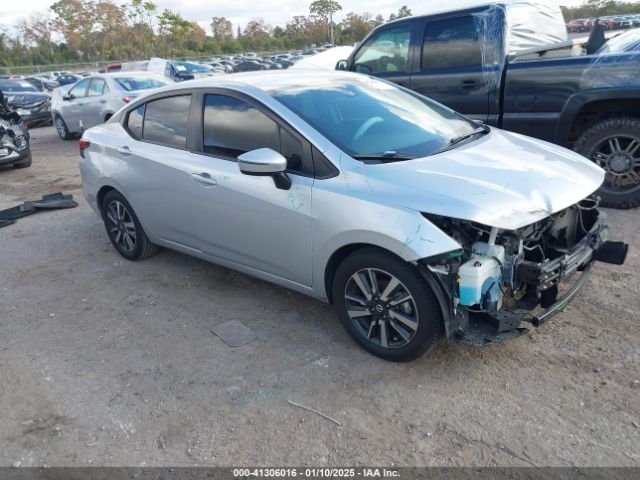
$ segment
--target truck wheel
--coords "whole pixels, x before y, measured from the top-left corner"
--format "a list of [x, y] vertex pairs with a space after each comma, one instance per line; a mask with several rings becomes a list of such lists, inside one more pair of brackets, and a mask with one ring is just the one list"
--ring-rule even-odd
[[366, 248], [352, 253], [337, 268], [334, 278], [332, 291], [335, 307], [345, 329], [358, 344], [370, 353], [386, 360], [395, 361], [407, 361], [415, 359], [424, 354], [436, 344], [443, 330], [443, 315], [435, 295], [425, 280], [415, 268], [401, 259], [382, 250], [371, 248]]
[[574, 150], [588, 158], [601, 167], [606, 171], [605, 181], [597, 192], [602, 198], [602, 206], [624, 209], [640, 206], [640, 118], [632, 117], [613, 117], [599, 122], [584, 132], [575, 144]]

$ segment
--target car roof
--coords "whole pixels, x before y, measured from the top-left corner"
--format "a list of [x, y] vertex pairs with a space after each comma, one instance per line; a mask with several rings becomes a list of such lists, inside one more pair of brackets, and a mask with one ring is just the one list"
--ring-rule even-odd
[[164, 88], [168, 90], [184, 87], [202, 88], [211, 87], [219, 87], [234, 88], [250, 86], [265, 91], [278, 90], [304, 86], [320, 86], [328, 82], [347, 79], [349, 83], [366, 83], [374, 80], [381, 81], [369, 76], [358, 73], [334, 70], [323, 71], [299, 69], [300, 70], [278, 70], [235, 73], [220, 77], [210, 77], [183, 82]]

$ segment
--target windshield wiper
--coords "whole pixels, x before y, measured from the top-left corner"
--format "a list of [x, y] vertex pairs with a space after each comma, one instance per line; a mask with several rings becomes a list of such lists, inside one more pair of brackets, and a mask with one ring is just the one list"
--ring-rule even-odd
[[359, 160], [378, 160], [384, 162], [390, 162], [408, 160], [418, 158], [418, 156], [396, 151], [390, 150], [380, 153], [373, 153], [369, 154], [353, 155], [352, 158]]
[[484, 134], [489, 133], [490, 129], [487, 125], [483, 124], [471, 132], [467, 134], [452, 138], [449, 142], [449, 146], [454, 145], [463, 141], [475, 135], [480, 134]]

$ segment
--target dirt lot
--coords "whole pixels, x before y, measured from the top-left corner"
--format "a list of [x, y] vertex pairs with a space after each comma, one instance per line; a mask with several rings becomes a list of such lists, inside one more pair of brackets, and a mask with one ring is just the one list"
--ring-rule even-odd
[[[81, 204], [77, 209], [36, 214], [0, 230], [0, 412], [0, 465], [353, 465], [575, 465], [640, 466], [640, 331], [638, 324], [640, 305], [640, 211], [608, 211], [613, 239], [625, 239], [633, 244], [625, 267], [597, 264], [585, 290], [566, 312], [530, 335], [487, 349], [440, 345], [428, 356], [409, 364], [386, 363], [363, 352], [347, 336], [330, 306], [240, 274], [169, 251], [141, 263], [124, 262], [110, 245], [100, 221], [81, 196], [76, 142], [62, 142], [51, 127], [33, 130], [33, 167], [24, 170], [0, 169], [0, 209], [55, 191], [72, 192]], [[233, 350], [210, 332], [212, 326], [231, 319], [239, 319], [259, 337], [251, 343]], [[312, 407], [340, 421], [341, 426], [288, 404], [287, 399]]]

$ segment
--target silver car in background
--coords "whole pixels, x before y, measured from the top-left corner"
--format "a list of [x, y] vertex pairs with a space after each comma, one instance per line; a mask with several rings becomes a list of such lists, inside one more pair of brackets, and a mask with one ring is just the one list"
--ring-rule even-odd
[[380, 79], [339, 71], [252, 72], [187, 82], [165, 88], [132, 102], [104, 124], [87, 130], [80, 141], [83, 192], [89, 204], [101, 216], [113, 246], [125, 259], [140, 260], [153, 254], [162, 246], [211, 261], [334, 304], [345, 329], [366, 351], [395, 362], [413, 359], [430, 349], [442, 335], [449, 341], [483, 346], [526, 333], [525, 322], [537, 326], [563, 309], [584, 285], [593, 260], [623, 263], [627, 244], [607, 242], [607, 227], [592, 195], [604, 180], [603, 170], [575, 152], [545, 142], [482, 125], [424, 97]]
[[118, 110], [141, 94], [172, 83], [169, 79], [152, 73], [144, 72], [119, 72], [93, 75], [83, 79], [69, 87], [61, 87], [53, 91], [51, 110], [53, 123], [61, 138], [67, 140], [89, 128], [102, 123], [109, 119]]

